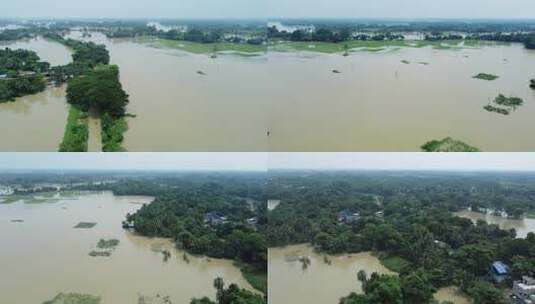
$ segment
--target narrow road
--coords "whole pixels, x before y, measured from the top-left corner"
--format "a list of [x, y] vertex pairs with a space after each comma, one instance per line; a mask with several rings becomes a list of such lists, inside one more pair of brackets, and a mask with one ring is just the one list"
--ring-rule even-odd
[[89, 132], [88, 145], [88, 152], [101, 152], [102, 150], [101, 124], [100, 116], [94, 111], [90, 110], [88, 117], [88, 128]]

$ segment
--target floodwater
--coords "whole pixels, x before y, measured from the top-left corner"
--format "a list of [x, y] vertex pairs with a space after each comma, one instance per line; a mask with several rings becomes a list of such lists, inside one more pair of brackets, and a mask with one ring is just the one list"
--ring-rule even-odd
[[[0, 103], [0, 129], [4, 130], [0, 136], [0, 151], [57, 151], [63, 136], [68, 110], [65, 98], [65, 86], [61, 87], [48, 87], [43, 92], [18, 98], [13, 102]], [[71, 61], [71, 54], [69, 50], [60, 44], [40, 38], [24, 40], [8, 44], [1, 44], [2, 47], [29, 49], [35, 51], [42, 60], [47, 61], [54, 65], [65, 64]]]
[[[320, 304], [337, 303], [340, 297], [346, 296], [353, 292], [362, 293], [360, 282], [357, 279], [357, 272], [362, 269], [369, 275], [374, 272], [389, 274], [394, 274], [381, 265], [380, 261], [369, 252], [332, 256], [327, 257], [332, 261], [331, 265], [326, 264], [322, 255], [317, 253], [308, 245], [294, 245], [281, 248], [270, 248], [268, 252], [268, 282], [269, 286], [268, 297], [269, 304], [298, 303]], [[305, 271], [300, 261], [295, 260], [295, 256], [309, 256], [311, 263]]]
[[[428, 47], [422, 48], [409, 48], [380, 52], [357, 52], [345, 57], [339, 54], [289, 53], [270, 53], [268, 68], [271, 79], [269, 87], [271, 105], [269, 121], [271, 133], [269, 145], [271, 151], [418, 151], [420, 146], [430, 140], [451, 137], [461, 140], [484, 151], [535, 151], [535, 142], [532, 130], [535, 126], [535, 91], [529, 88], [529, 80], [535, 77], [535, 51], [526, 50], [520, 43], [507, 46], [488, 46], [477, 49], [439, 50]], [[526, 104], [507, 116], [488, 112], [483, 109], [490, 99], [494, 99], [500, 93], [524, 98]], [[501, 76], [496, 81], [486, 81], [471, 78], [478, 73], [490, 73]], [[411, 64], [403, 64], [401, 60], [408, 60]], [[339, 74], [332, 73], [333, 69], [340, 70]]]
[[490, 224], [496, 224], [500, 226], [500, 228], [507, 230], [515, 228], [517, 237], [521, 238], [525, 238], [529, 232], [535, 232], [535, 219], [528, 218], [518, 219], [514, 219], [498, 216], [465, 210], [453, 213], [457, 216], [467, 218], [471, 220], [475, 223], [479, 220], [483, 220]]
[[434, 294], [434, 298], [442, 302], [450, 302], [456, 304], [470, 304], [471, 302], [470, 298], [459, 290], [460, 289], [454, 286], [453, 286], [441, 288]]
[[[73, 32], [72, 37], [103, 43], [109, 48], [112, 63], [120, 67], [122, 85], [131, 98], [127, 111], [138, 116], [129, 119], [129, 130], [125, 133], [124, 146], [129, 151], [417, 151], [421, 145], [431, 140], [452, 137], [485, 151], [535, 151], [532, 130], [535, 126], [535, 91], [528, 87], [529, 79], [535, 77], [535, 51], [525, 49], [522, 44], [494, 45], [459, 49], [405, 48], [374, 52], [357, 51], [347, 56], [306, 52], [272, 52], [258, 56], [221, 55], [215, 59], [182, 51], [140, 44], [128, 39], [109, 39], [98, 33], [83, 39], [79, 33]], [[0, 127], [19, 130], [0, 139], [0, 150], [56, 150], [63, 131], [67, 109], [61, 97], [49, 99], [50, 93], [36, 96], [19, 99], [23, 105], [0, 105]], [[64, 63], [70, 60], [68, 49], [40, 38], [16, 43], [16, 47], [25, 47], [37, 50], [40, 56], [54, 63]], [[522, 97], [526, 103], [507, 116], [485, 111], [483, 107], [500, 93]], [[478, 73], [489, 73], [501, 76], [496, 81], [486, 81], [471, 78]], [[10, 111], [7, 107], [30, 108], [25, 113]], [[39, 103], [47, 106], [40, 110]]]
[[[222, 277], [226, 283], [236, 283], [244, 288], [253, 289], [242, 277], [240, 270], [233, 265], [232, 261], [189, 256], [189, 264], [183, 258], [183, 252], [176, 250], [173, 244], [168, 239], [148, 238], [136, 235], [121, 228], [121, 222], [127, 213], [132, 213], [144, 203], [148, 203], [153, 199], [149, 197], [115, 196], [110, 192], [84, 193], [72, 199], [56, 198], [47, 203], [30, 203], [18, 202], [10, 204], [0, 204], [0, 242], [2, 246], [0, 253], [0, 303], [16, 303], [39, 304], [61, 292], [76, 292], [101, 296], [103, 304], [128, 304], [137, 303], [139, 296], [155, 297], [157, 294], [170, 297], [172, 303], [189, 304], [191, 297], [214, 296], [213, 279], [218, 276]], [[121, 241], [110, 257], [92, 257], [87, 254], [96, 249], [96, 245], [100, 238], [109, 239], [114, 238]], [[90, 229], [74, 229], [75, 224], [82, 222], [97, 222], [96, 226]], [[171, 258], [164, 263], [161, 248], [171, 251]], [[11, 222], [14, 220], [23, 220], [23, 222]]]

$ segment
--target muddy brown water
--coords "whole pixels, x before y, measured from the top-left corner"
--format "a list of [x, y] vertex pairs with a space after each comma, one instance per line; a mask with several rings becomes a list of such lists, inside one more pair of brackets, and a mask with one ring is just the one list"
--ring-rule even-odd
[[[336, 54], [322, 54], [307, 52], [280, 53], [274, 52], [254, 57], [222, 55], [216, 59], [181, 51], [139, 44], [127, 39], [106, 39], [102, 34], [94, 34], [89, 39], [106, 45], [110, 51], [111, 62], [120, 66], [122, 84], [130, 96], [129, 112], [138, 116], [129, 120], [129, 129], [125, 134], [124, 147], [132, 151], [418, 151], [425, 142], [450, 136], [463, 141], [484, 151], [535, 151], [535, 143], [531, 131], [535, 125], [535, 91], [528, 87], [529, 80], [535, 76], [535, 51], [527, 50], [520, 44], [484, 46], [473, 48], [442, 50], [430, 48], [407, 48], [378, 52], [355, 52], [346, 57]], [[18, 99], [18, 105], [0, 105], [0, 126], [5, 129], [8, 125], [18, 132], [0, 137], [0, 150], [55, 150], [61, 137], [67, 112], [60, 96], [45, 93]], [[40, 38], [29, 41], [16, 42], [15, 46], [36, 49], [42, 58], [58, 64], [70, 60], [68, 49]], [[526, 103], [508, 116], [484, 111], [483, 106], [500, 93], [522, 97]], [[500, 76], [496, 81], [486, 81], [471, 78], [478, 73], [491, 73]], [[76, 31], [72, 37], [82, 39]]]
[[[111, 192], [85, 193], [74, 198], [54, 200], [48, 203], [31, 204], [20, 201], [12, 204], [0, 204], [0, 242], [2, 246], [0, 253], [0, 303], [12, 303], [39, 304], [61, 292], [77, 292], [102, 296], [102, 304], [136, 304], [139, 296], [148, 296], [165, 295], [170, 296], [172, 303], [189, 304], [191, 298], [207, 296], [214, 299], [213, 279], [218, 276], [222, 277], [226, 283], [236, 283], [242, 287], [252, 290], [232, 261], [189, 256], [189, 264], [183, 258], [183, 252], [176, 250], [172, 242], [166, 239], [142, 237], [121, 228], [121, 222], [127, 213], [132, 213], [143, 204], [152, 201], [151, 197], [115, 196]], [[120, 244], [112, 253], [111, 257], [90, 257], [89, 252], [96, 249], [96, 245], [100, 238], [109, 239], [114, 238], [120, 240]], [[73, 229], [75, 225], [81, 221], [98, 223], [93, 229]], [[168, 261], [164, 263], [160, 249], [168, 249], [172, 255]], [[15, 219], [24, 222], [11, 222]]]
[[[332, 256], [328, 256], [332, 263], [331, 265], [326, 264], [322, 255], [318, 254], [308, 245], [294, 245], [281, 248], [270, 248], [268, 252], [268, 282], [269, 286], [268, 297], [268, 303], [273, 304], [300, 303], [319, 304], [338, 303], [338, 299], [352, 292], [362, 293], [361, 285], [357, 278], [357, 272], [362, 269], [369, 275], [374, 272], [389, 274], [394, 274], [384, 267], [376, 257], [369, 252]], [[310, 258], [311, 263], [305, 271], [302, 267], [302, 263], [295, 259], [296, 256], [306, 256]]]
[[471, 211], [468, 210], [464, 210], [459, 212], [455, 212], [454, 214], [461, 217], [467, 218], [471, 220], [475, 223], [479, 220], [483, 220], [490, 224], [496, 224], [500, 226], [500, 228], [507, 230], [512, 229], [516, 230], [517, 237], [521, 238], [525, 238], [529, 232], [535, 233], [535, 219], [529, 218], [517, 219], [513, 219], [489, 214], [485, 214]]

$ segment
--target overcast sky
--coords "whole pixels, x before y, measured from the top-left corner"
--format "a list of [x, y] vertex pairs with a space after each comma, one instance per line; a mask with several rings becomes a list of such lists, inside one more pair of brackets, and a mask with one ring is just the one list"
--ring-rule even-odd
[[374, 18], [535, 18], [535, 0], [529, 0], [93, 0], [89, 1], [75, 0], [2, 0], [0, 16], [5, 17], [64, 17], [107, 18], [111, 17], [144, 18], [233, 18], [296, 17]]
[[380, 153], [375, 152], [371, 153], [269, 153], [269, 167], [273, 169], [282, 169], [349, 170], [353, 169], [372, 170], [435, 170], [468, 171], [507, 170], [508, 171], [535, 171], [535, 153]]
[[535, 153], [268, 153], [117, 153], [0, 153], [0, 170], [17, 169], [21, 170], [36, 169], [77, 169], [110, 170], [203, 170], [221, 171], [232, 170], [263, 171], [269, 169], [281, 169], [352, 170], [431, 170], [470, 171], [493, 170], [522, 171], [535, 171]]

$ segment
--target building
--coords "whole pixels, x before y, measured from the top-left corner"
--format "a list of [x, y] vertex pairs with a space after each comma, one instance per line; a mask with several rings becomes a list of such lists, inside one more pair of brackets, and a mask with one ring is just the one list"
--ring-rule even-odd
[[205, 224], [214, 225], [218, 225], [226, 223], [227, 218], [221, 214], [222, 213], [215, 211], [211, 211], [213, 212], [209, 212], [204, 215], [204, 222]]
[[249, 225], [256, 225], [258, 223], [258, 219], [257, 217], [254, 217], [250, 218], [246, 220]]
[[6, 186], [0, 185], [0, 195], [12, 195], [14, 193], [14, 189], [12, 187], [8, 186]]
[[516, 303], [523, 304], [535, 304], [535, 279], [527, 276], [523, 276], [522, 280], [513, 282], [513, 295], [516, 299]]
[[339, 212], [337, 217], [338, 221], [339, 222], [347, 224], [350, 224], [358, 220], [360, 217], [359, 213], [354, 213], [350, 211], [347, 209], [344, 210]]
[[509, 277], [509, 267], [505, 264], [500, 261], [496, 261], [494, 262], [493, 262], [490, 268], [490, 275], [492, 280], [497, 283], [501, 283]]

